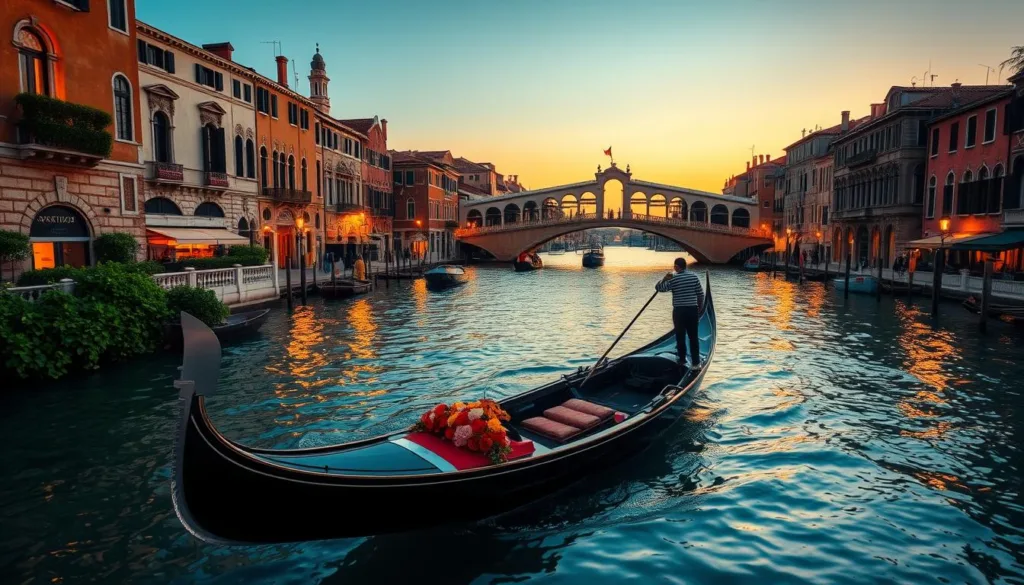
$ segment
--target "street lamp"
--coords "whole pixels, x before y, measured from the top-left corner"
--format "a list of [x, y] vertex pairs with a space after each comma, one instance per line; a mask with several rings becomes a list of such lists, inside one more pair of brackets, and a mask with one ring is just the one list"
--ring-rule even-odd
[[938, 312], [938, 304], [942, 283], [942, 274], [944, 270], [945, 260], [945, 249], [944, 251], [945, 240], [951, 236], [950, 227], [950, 218], [948, 216], [940, 218], [939, 222], [940, 234], [939, 232], [940, 245], [936, 251], [933, 266], [932, 301], [932, 317], [937, 316]]
[[821, 241], [822, 235], [820, 231], [815, 233], [817, 242], [816, 249], [817, 262], [815, 262], [816, 266], [820, 264], [820, 260], [823, 253]]

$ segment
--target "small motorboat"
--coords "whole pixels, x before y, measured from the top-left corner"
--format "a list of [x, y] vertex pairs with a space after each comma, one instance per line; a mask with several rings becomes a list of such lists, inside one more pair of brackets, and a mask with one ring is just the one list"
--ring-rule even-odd
[[[849, 280], [850, 284], [849, 292], [864, 294], [876, 294], [878, 290], [879, 284], [878, 279], [872, 276], [858, 275], [851, 275]], [[841, 277], [834, 280], [834, 286], [837, 291], [845, 291], [845, 277]]]
[[337, 445], [278, 450], [247, 447], [224, 436], [211, 420], [205, 401], [216, 394], [222, 353], [216, 336], [199, 320], [183, 314], [185, 349], [178, 388], [180, 413], [171, 481], [172, 503], [178, 518], [193, 536], [217, 544], [274, 543], [363, 536], [424, 528], [447, 523], [478, 521], [530, 503], [634, 455], [666, 433], [690, 406], [715, 353], [717, 326], [710, 286], [698, 327], [703, 368], [679, 366], [672, 331], [625, 356], [602, 362], [596, 369], [584, 368], [498, 403], [511, 418], [502, 424], [512, 444], [506, 461], [494, 463], [484, 455], [463, 449], [432, 434], [409, 429]]
[[[988, 316], [1018, 326], [1024, 326], [1024, 307], [990, 303], [988, 309]], [[972, 295], [963, 301], [963, 306], [970, 311], [976, 314], [980, 313], [981, 309], [981, 302]]]
[[448, 288], [464, 284], [468, 282], [468, 278], [463, 267], [456, 265], [440, 265], [425, 272], [424, 277], [428, 287], [437, 290]]
[[513, 265], [515, 272], [526, 272], [536, 270], [543, 268], [543, 263], [540, 257], [536, 253], [528, 252], [519, 255]]
[[742, 268], [746, 271], [761, 271], [761, 264], [759, 256], [752, 256], [745, 261]]
[[599, 245], [592, 245], [590, 249], [583, 254], [582, 262], [582, 266], [586, 268], [595, 268], [603, 266], [605, 262], [605, 258], [603, 248]]
[[371, 287], [371, 282], [368, 280], [352, 279], [340, 279], [342, 280], [327, 281], [319, 286], [319, 292], [322, 297], [334, 299], [337, 298], [348, 298], [353, 296], [367, 293]]
[[[255, 335], [267, 319], [271, 309], [262, 309], [230, 314], [223, 323], [212, 328], [213, 332], [221, 343], [231, 343]], [[176, 321], [165, 324], [165, 343], [168, 348], [180, 349], [183, 344], [183, 337], [181, 323]]]

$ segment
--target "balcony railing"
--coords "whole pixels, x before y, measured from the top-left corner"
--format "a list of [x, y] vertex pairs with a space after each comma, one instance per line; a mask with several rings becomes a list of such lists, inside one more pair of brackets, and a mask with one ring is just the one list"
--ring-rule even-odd
[[221, 189], [225, 189], [229, 187], [228, 177], [226, 173], [222, 172], [206, 171], [204, 174], [204, 184], [208, 187]]
[[263, 196], [278, 202], [293, 203], [299, 203], [306, 204], [311, 202], [312, 196], [311, 191], [295, 189], [286, 187], [264, 187], [262, 190]]
[[334, 205], [336, 213], [365, 213], [369, 214], [370, 210], [368, 207], [354, 203], [338, 203]]
[[1003, 227], [1020, 226], [1024, 226], [1024, 209], [1006, 209], [1003, 214]]
[[15, 97], [22, 113], [18, 126], [19, 155], [23, 159], [31, 158], [72, 165], [94, 166], [111, 153], [113, 141], [112, 136], [105, 128], [111, 124], [111, 115], [105, 111], [40, 95], [23, 93]]
[[154, 161], [147, 161], [147, 178], [158, 182], [169, 183], [181, 183], [184, 178], [184, 172], [183, 165], [174, 163], [169, 163]]
[[867, 149], [849, 157], [845, 160], [848, 167], [854, 167], [870, 163], [875, 160], [877, 153], [875, 149]]

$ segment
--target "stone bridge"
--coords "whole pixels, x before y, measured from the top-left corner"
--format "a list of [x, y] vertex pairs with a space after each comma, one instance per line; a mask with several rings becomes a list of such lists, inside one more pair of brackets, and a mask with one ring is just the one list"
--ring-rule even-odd
[[603, 227], [631, 228], [657, 234], [679, 243], [702, 262], [725, 263], [745, 248], [770, 245], [770, 238], [762, 232], [771, 226], [759, 226], [759, 209], [755, 200], [634, 179], [628, 165], [625, 171], [613, 164], [603, 172], [599, 166], [593, 180], [495, 197], [485, 197], [460, 201], [460, 228], [455, 234], [460, 240], [486, 250], [501, 260], [508, 260], [557, 236], [579, 230]]
[[671, 218], [637, 215], [611, 218], [594, 214], [579, 214], [571, 217], [566, 216], [489, 226], [459, 228], [455, 234], [459, 241], [476, 246], [488, 252], [500, 261], [512, 261], [522, 252], [536, 248], [548, 241], [565, 234], [582, 230], [606, 227], [614, 227], [640, 230], [658, 235], [678, 243], [701, 263], [720, 264], [729, 262], [732, 258], [745, 249], [763, 249], [773, 245], [770, 232], [764, 230], [729, 226]]

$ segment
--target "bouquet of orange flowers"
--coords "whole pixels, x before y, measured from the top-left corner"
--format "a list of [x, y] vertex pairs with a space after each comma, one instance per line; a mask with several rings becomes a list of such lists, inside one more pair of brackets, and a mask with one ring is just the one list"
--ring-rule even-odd
[[511, 416], [494, 401], [485, 399], [468, 403], [458, 402], [451, 405], [440, 404], [422, 415], [419, 421], [413, 427], [413, 431], [426, 432], [441, 436], [458, 446], [476, 452], [485, 453], [494, 464], [506, 462], [511, 449], [509, 440], [502, 421], [509, 421]]

